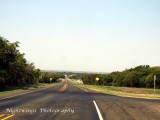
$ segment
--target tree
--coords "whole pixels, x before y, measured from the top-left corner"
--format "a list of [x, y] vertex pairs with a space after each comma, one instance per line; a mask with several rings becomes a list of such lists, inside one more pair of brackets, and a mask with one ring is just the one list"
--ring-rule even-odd
[[24, 58], [24, 54], [21, 54], [19, 50], [18, 51], [19, 43], [19, 42], [10, 43], [9, 41], [2, 37], [0, 37], [0, 89], [4, 89], [7, 87], [12, 87], [25, 85], [32, 84], [38, 82], [39, 77], [40, 73], [39, 75], [40, 70], [35, 69], [34, 64], [32, 63], [28, 63], [26, 59]]

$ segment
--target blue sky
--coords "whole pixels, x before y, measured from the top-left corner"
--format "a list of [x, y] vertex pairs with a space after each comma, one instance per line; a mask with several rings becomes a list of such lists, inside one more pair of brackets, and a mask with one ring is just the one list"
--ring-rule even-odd
[[0, 13], [1, 18], [0, 21], [0, 35], [6, 38], [12, 42], [17, 41], [21, 42], [19, 50], [24, 53], [28, 61], [35, 63], [35, 66], [41, 69], [60, 70], [90, 71], [103, 72], [120, 71], [140, 65], [160, 66], [160, 1], [158, 0], [0, 0], [0, 6], [1, 4]]

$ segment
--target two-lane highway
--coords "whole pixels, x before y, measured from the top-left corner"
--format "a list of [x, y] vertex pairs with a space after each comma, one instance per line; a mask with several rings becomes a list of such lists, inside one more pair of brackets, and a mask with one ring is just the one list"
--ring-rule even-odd
[[4, 99], [0, 99], [0, 119], [5, 120], [9, 119], [10, 120], [83, 120], [103, 120], [101, 119], [108, 120], [160, 120], [160, 111], [153, 111], [142, 103], [148, 104], [147, 103], [155, 105], [160, 105], [160, 100], [153, 100], [137, 99], [121, 97], [99, 93], [89, 90], [75, 86], [71, 82], [67, 80], [53, 87], [41, 90], [26, 94], [9, 98]]
[[7, 119], [16, 120], [53, 120], [53, 119], [57, 120], [66, 119], [64, 120], [73, 119], [96, 120], [99, 120], [98, 115], [96, 110], [91, 96], [86, 92], [72, 85], [72, 83], [68, 82], [63, 82], [63, 83], [48, 89], [42, 90], [27, 94], [9, 98], [0, 100], [0, 118], [3, 120]]

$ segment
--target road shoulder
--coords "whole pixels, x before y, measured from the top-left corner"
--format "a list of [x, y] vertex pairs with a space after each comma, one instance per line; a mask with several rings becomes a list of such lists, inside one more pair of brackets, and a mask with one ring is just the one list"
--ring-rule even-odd
[[79, 84], [75, 82], [70, 81], [77, 86], [81, 87], [82, 89], [86, 89], [88, 91], [93, 92], [97, 92], [107, 94], [114, 95], [122, 97], [127, 97], [136, 98], [151, 99], [156, 99], [160, 100], [160, 95], [158, 94], [154, 94], [156, 95], [152, 94], [143, 94], [133, 93], [129, 93], [125, 92], [117, 91], [108, 90], [107, 87], [105, 90], [105, 86], [103, 86], [89, 85]]
[[1, 92], [0, 93], [0, 99], [8, 98], [14, 96], [16, 96], [29, 93], [40, 90], [49, 88], [57, 85], [59, 83], [52, 83], [50, 84], [42, 84], [32, 87], [31, 87], [24, 89], [26, 88], [19, 89], [21, 88], [13, 90], [12, 90]]

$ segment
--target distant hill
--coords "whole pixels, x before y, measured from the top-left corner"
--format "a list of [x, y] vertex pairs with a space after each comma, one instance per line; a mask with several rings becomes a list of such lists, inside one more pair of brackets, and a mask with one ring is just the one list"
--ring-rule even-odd
[[110, 73], [104, 72], [99, 72], [85, 71], [76, 71], [62, 70], [40, 70], [43, 72], [47, 72], [60, 73], [85, 73], [98, 74], [108, 74]]

